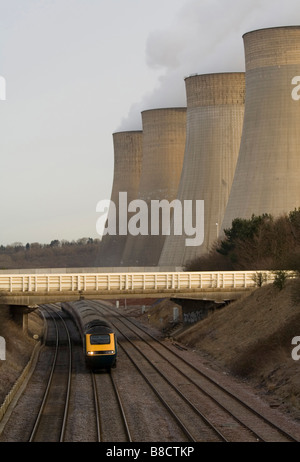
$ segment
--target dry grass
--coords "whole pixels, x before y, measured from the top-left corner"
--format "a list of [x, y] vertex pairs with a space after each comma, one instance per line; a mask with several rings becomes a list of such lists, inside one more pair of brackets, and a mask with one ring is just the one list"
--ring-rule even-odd
[[196, 348], [205, 353], [236, 375], [247, 379], [259, 386], [266, 387], [270, 394], [278, 397], [295, 410], [300, 419], [300, 361], [294, 361], [291, 356], [292, 348], [291, 342], [293, 337], [300, 335], [300, 302], [296, 302], [292, 295], [296, 281], [289, 281], [283, 291], [278, 291], [272, 284], [256, 290], [246, 297], [227, 306], [221, 310], [215, 312], [205, 319], [194, 325], [179, 336], [178, 340], [187, 345]]
[[147, 315], [149, 319], [149, 323], [153, 326], [159, 329], [165, 328], [172, 322], [173, 318], [173, 307], [177, 307], [179, 311], [179, 315], [181, 319], [182, 310], [181, 306], [172, 301], [168, 299], [164, 299], [153, 306]]
[[15, 322], [11, 318], [9, 308], [2, 305], [0, 308], [0, 336], [4, 337], [6, 344], [6, 360], [0, 360], [0, 405], [4, 401], [5, 397], [16, 381], [30, 358], [31, 353], [36, 342], [31, 336], [35, 333], [41, 334], [42, 322], [38, 315], [35, 313], [29, 314], [29, 330], [30, 336], [24, 335], [21, 327], [17, 326]]

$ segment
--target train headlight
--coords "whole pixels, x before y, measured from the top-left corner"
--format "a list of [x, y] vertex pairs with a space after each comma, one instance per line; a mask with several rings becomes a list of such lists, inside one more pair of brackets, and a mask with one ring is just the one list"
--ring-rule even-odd
[[89, 356], [100, 355], [115, 354], [115, 350], [101, 350], [99, 351], [87, 351], [87, 355]]

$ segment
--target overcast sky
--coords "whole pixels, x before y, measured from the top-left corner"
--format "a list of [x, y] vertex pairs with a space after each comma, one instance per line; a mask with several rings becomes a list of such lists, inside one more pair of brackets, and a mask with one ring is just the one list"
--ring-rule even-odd
[[141, 111], [153, 108], [186, 106], [184, 76], [214, 72], [244, 71], [244, 55], [242, 35], [251, 30], [268, 27], [300, 24], [300, 0], [43, 0], [0, 0], [0, 75], [6, 80], [6, 101], [0, 101], [0, 244], [36, 242], [49, 243], [54, 239], [75, 240], [82, 237], [98, 237], [96, 227], [98, 201], [110, 198], [113, 176], [113, 145], [112, 134], [117, 131], [141, 129]]

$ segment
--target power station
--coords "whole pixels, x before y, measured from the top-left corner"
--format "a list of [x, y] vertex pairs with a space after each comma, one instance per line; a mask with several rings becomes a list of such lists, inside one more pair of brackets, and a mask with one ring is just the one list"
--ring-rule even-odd
[[155, 225], [151, 221], [151, 202], [164, 200], [171, 201], [176, 198], [182, 169], [184, 155], [186, 135], [186, 108], [181, 107], [177, 108], [164, 108], [147, 110], [142, 112], [143, 149], [142, 166], [139, 190], [137, 199], [144, 201], [148, 208], [148, 222], [147, 235], [140, 234], [135, 236], [128, 234], [127, 240], [121, 263], [122, 266], [157, 266], [166, 236], [160, 230], [157, 236], [151, 230], [151, 226]]
[[[186, 245], [186, 232], [173, 233], [177, 224], [175, 211], [170, 235], [165, 235], [160, 227], [159, 233], [152, 233], [151, 214], [147, 215], [147, 232], [142, 228], [134, 235], [120, 236], [106, 237], [103, 241], [99, 266], [151, 267], [181, 267], [196, 257], [206, 254], [224, 229], [231, 227], [234, 218], [249, 218], [254, 214], [270, 213], [275, 217], [299, 207], [300, 184], [300, 26], [285, 26], [251, 31], [243, 35], [245, 55], [245, 72], [231, 72], [189, 76], [185, 80], [187, 108], [153, 109], [142, 112], [142, 132], [138, 132], [138, 151], [132, 163], [126, 160], [126, 156], [116, 153], [134, 151], [119, 134], [119, 148], [115, 148], [115, 171], [112, 200], [117, 201], [116, 194], [122, 191], [130, 191], [128, 200], [141, 200], [150, 206], [153, 201], [172, 201], [176, 199], [178, 203], [204, 201], [204, 237], [201, 245]], [[195, 226], [197, 215], [192, 207], [190, 220]]]
[[[182, 203], [186, 200], [204, 200], [204, 240], [201, 246], [189, 246], [185, 245], [186, 234], [167, 236], [158, 266], [165, 266], [169, 265], [182, 266], [192, 259], [207, 252], [216, 239], [222, 222], [230, 191], [239, 150], [243, 123], [245, 91], [245, 78], [244, 73], [221, 73], [219, 74], [195, 75], [185, 79], [187, 103], [187, 128], [185, 154], [180, 184], [177, 197]], [[194, 216], [194, 226], [196, 225]]]
[[116, 219], [116, 235], [106, 234], [102, 240], [97, 257], [96, 266], [109, 267], [119, 266], [125, 246], [127, 235], [118, 235], [119, 221], [119, 214], [115, 213], [119, 208], [119, 192], [126, 192], [129, 201], [137, 198], [140, 181], [142, 158], [142, 131], [131, 131], [117, 132], [113, 134], [114, 158], [114, 173], [112, 191], [110, 200], [113, 204], [108, 211], [108, 221]]
[[250, 218], [252, 214], [259, 215], [265, 213], [270, 213], [275, 217], [299, 207], [300, 197], [300, 103], [297, 99], [297, 90], [294, 78], [300, 75], [300, 26], [293, 27], [280, 27], [258, 30], [247, 33], [243, 36], [245, 52], [246, 80], [245, 114], [239, 155], [231, 191], [223, 222], [222, 229], [230, 228], [234, 218]]

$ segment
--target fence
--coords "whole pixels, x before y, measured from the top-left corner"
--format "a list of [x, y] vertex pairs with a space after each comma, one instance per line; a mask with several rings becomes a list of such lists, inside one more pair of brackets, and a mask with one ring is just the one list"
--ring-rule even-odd
[[[235, 271], [233, 272], [176, 272], [130, 273], [97, 273], [41, 274], [4, 274], [0, 275], [0, 292], [13, 293], [33, 293], [94, 291], [150, 291], [171, 290], [178, 291], [182, 290], [221, 289], [238, 289], [256, 287], [255, 277], [258, 272], [252, 271]], [[264, 272], [267, 277], [267, 282], [273, 281], [274, 277], [273, 272]]]

